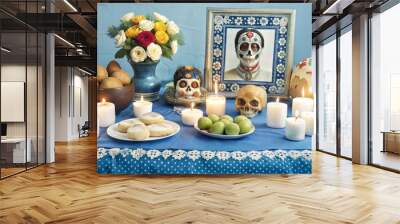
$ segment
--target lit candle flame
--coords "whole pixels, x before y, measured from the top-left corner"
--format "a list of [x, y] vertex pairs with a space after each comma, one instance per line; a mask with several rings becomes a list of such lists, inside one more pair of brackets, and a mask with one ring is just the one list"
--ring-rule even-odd
[[306, 96], [305, 95], [305, 91], [303, 87], [302, 92], [302, 97]]
[[216, 82], [218, 81], [214, 82], [214, 87], [215, 95], [218, 95], [218, 82]]
[[143, 94], [140, 99], [141, 102], [145, 101], [144, 100]]
[[193, 110], [193, 109], [195, 105], [195, 103], [194, 102], [191, 102], [191, 110]]
[[106, 101], [105, 98], [102, 98], [102, 102], [103, 104], [107, 102]]
[[295, 119], [297, 120], [299, 115], [299, 111], [297, 109], [295, 112]]
[[276, 102], [279, 103], [279, 97], [277, 97]]

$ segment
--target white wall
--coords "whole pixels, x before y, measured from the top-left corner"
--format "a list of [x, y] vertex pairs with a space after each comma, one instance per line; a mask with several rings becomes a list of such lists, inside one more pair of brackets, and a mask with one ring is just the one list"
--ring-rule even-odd
[[69, 141], [79, 138], [78, 125], [83, 125], [88, 119], [88, 78], [83, 76], [83, 74], [77, 69], [69, 67], [56, 67], [55, 98], [55, 131], [56, 129], [55, 137], [55, 141]]
[[87, 77], [83, 77], [80, 75], [76, 75], [76, 73], [75, 72], [73, 85], [74, 87], [74, 91], [72, 91], [73, 96], [71, 96], [74, 102], [70, 102], [72, 103], [70, 104], [75, 106], [72, 108], [72, 120], [71, 118], [72, 136], [73, 138], [77, 138], [79, 137], [78, 128], [77, 130], [78, 124], [83, 125], [85, 121], [88, 121], [88, 79]]
[[[2, 65], [1, 68], [1, 80], [4, 81], [16, 81], [25, 82], [25, 76], [26, 72], [25, 70], [26, 68], [24, 63], [24, 65], [14, 64], [10, 64], [6, 65]], [[10, 122], [12, 123], [7, 123], [7, 137], [25, 137], [25, 122]], [[32, 68], [31, 66], [26, 69], [31, 70]], [[3, 110], [7, 110], [7, 108], [0, 108]]]
[[68, 141], [69, 137], [68, 133], [70, 132], [68, 123], [69, 119], [69, 102], [68, 104], [69, 98], [69, 84], [70, 82], [69, 71], [67, 67], [56, 67], [55, 70], [55, 141]]
[[[11, 81], [26, 82], [25, 78], [26, 72], [26, 68], [28, 73], [29, 74], [36, 74], [36, 66], [29, 66], [25, 67], [25, 65], [15, 64], [5, 64], [1, 66], [1, 81]], [[7, 137], [25, 137], [25, 122], [7, 122]], [[27, 97], [28, 95], [27, 104], [34, 101], [35, 105], [26, 105], [29, 106], [33, 106], [36, 108], [36, 88], [28, 88]], [[34, 121], [35, 125], [35, 131], [36, 129], [36, 119], [37, 121], [36, 113], [28, 113], [28, 122]], [[36, 86], [36, 81], [30, 80], [30, 86], [32, 85]], [[28, 124], [28, 128], [32, 126], [34, 124]], [[7, 108], [0, 108], [3, 110], [7, 110]], [[32, 89], [32, 92], [28, 91]], [[29, 138], [29, 132], [28, 135]]]
[[[44, 111], [45, 109], [44, 104], [45, 94], [42, 67], [29, 65], [14, 63], [10, 63], [1, 65], [1, 75], [2, 81], [21, 82], [26, 83], [26, 107], [22, 108], [22, 110], [26, 110], [27, 119], [23, 122], [7, 122], [7, 138], [24, 138], [26, 134], [28, 139], [30, 139], [32, 155], [32, 161], [35, 162], [37, 157], [40, 163], [44, 163], [45, 137], [45, 120]], [[1, 108], [1, 110], [11, 113], [10, 108]]]

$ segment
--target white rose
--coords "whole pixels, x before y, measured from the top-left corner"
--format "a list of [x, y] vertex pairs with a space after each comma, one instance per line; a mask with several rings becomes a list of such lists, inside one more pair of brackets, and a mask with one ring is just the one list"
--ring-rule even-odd
[[126, 39], [126, 38], [124, 30], [120, 30], [116, 36], [114, 37], [115, 41], [116, 47], [120, 47], [124, 46]]
[[174, 40], [170, 42], [170, 46], [172, 50], [172, 53], [175, 55], [177, 52], [178, 48], [178, 44], [177, 40]]
[[176, 22], [170, 21], [167, 24], [167, 30], [168, 34], [173, 35], [174, 35], [178, 34], [180, 30], [179, 31], [179, 27], [174, 23]]
[[133, 61], [137, 63], [139, 62], [143, 62], [147, 57], [147, 55], [145, 49], [139, 46], [134, 47], [130, 52], [130, 54], [132, 61]]
[[160, 21], [164, 23], [167, 23], [168, 22], [168, 18], [163, 15], [160, 14], [156, 12], [153, 13], [153, 14], [156, 20]]
[[128, 22], [134, 17], [134, 13], [132, 12], [130, 12], [128, 13], [123, 16], [122, 16], [120, 20], [124, 22]]
[[152, 43], [147, 46], [147, 55], [154, 61], [158, 61], [160, 58], [162, 54], [162, 50], [160, 46], [154, 43]]
[[148, 20], [143, 20], [139, 22], [139, 26], [141, 30], [142, 29], [144, 31], [151, 31], [154, 27], [154, 23], [152, 21]]

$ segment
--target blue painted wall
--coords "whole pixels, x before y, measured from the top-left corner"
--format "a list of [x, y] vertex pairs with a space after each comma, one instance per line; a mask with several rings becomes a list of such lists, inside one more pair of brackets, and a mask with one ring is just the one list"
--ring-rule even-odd
[[[114, 45], [114, 40], [107, 36], [107, 29], [112, 25], [119, 25], [120, 17], [129, 12], [134, 12], [136, 15], [141, 14], [151, 14], [154, 12], [159, 12], [175, 22], [180, 27], [185, 39], [185, 45], [179, 47], [178, 52], [174, 57], [172, 61], [163, 57], [157, 69], [157, 76], [162, 80], [171, 80], [176, 68], [183, 65], [193, 65], [203, 71], [204, 69], [206, 40], [206, 30], [207, 24], [206, 20], [207, 14], [207, 8], [258, 8], [281, 9], [296, 9], [294, 52], [294, 64], [307, 57], [311, 57], [312, 45], [311, 14], [311, 4], [307, 4], [281, 3], [277, 4], [265, 3], [244, 3], [204, 4], [178, 4], [166, 3], [162, 4], [150, 3], [143, 3], [139, 4], [131, 3], [98, 3], [97, 46], [97, 63], [106, 66], [110, 60], [114, 59], [114, 54], [117, 50]], [[125, 58], [117, 60], [125, 70], [133, 75], [132, 69]]]

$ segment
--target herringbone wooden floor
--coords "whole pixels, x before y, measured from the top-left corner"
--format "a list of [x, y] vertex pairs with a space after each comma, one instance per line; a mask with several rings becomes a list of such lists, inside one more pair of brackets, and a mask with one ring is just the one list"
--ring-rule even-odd
[[284, 176], [280, 175], [254, 176], [132, 176], [97, 175], [95, 166], [96, 156], [96, 145], [95, 138], [88, 138], [81, 141], [57, 145], [57, 163], [43, 166], [19, 175], [0, 181], [0, 223], [158, 223], [168, 223], [172, 224], [185, 223], [355, 223], [370, 223], [377, 224], [400, 223], [400, 175], [366, 166], [352, 165], [349, 161], [340, 159], [321, 153], [316, 152], [313, 159], [314, 173], [310, 175], [302, 175]]

